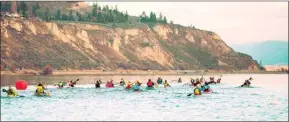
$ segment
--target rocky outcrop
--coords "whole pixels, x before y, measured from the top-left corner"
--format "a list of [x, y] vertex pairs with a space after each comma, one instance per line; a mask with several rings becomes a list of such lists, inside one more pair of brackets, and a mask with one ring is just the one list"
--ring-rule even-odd
[[30, 19], [5, 18], [1, 20], [1, 69], [16, 67], [24, 67], [27, 69], [39, 69], [46, 64], [50, 64], [57, 69], [111, 69], [155, 69], [162, 70], [175, 69], [192, 70], [205, 69], [242, 70], [247, 69], [253, 65], [258, 66], [257, 62], [253, 60], [250, 56], [236, 52], [226, 45], [217, 34], [207, 31], [167, 24], [157, 24], [152, 27], [132, 28], [111, 28], [93, 24], [67, 23], [43, 22]]

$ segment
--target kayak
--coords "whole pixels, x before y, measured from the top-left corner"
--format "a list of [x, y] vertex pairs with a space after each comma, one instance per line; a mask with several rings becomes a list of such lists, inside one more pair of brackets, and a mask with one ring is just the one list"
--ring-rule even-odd
[[49, 98], [50, 94], [51, 93], [43, 93], [45, 94], [41, 93], [34, 93], [35, 96], [44, 97], [48, 96]]
[[24, 97], [26, 96], [21, 96], [17, 95], [19, 96], [11, 95], [7, 95], [7, 98], [15, 98]]
[[250, 86], [239, 86], [236, 88], [254, 88], [256, 87]]
[[135, 92], [141, 92], [141, 90], [139, 89], [137, 90], [132, 90]]
[[153, 87], [146, 87], [146, 90], [155, 90], [155, 88]]
[[209, 90], [204, 90], [203, 93], [211, 93], [213, 91]]

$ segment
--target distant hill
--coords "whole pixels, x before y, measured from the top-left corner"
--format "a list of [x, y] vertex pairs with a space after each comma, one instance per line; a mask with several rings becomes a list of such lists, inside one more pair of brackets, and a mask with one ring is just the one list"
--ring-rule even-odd
[[235, 51], [245, 53], [252, 56], [255, 61], [256, 59], [259, 63], [260, 59], [262, 61], [262, 65], [288, 65], [288, 41], [275, 41], [271, 40], [273, 41], [267, 41], [259, 43], [250, 44], [232, 45], [231, 46]]

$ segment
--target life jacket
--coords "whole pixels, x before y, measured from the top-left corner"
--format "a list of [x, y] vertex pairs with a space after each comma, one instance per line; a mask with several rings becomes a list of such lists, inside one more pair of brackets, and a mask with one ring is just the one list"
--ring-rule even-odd
[[100, 88], [100, 85], [101, 83], [97, 81], [95, 85], [96, 88]]
[[169, 84], [165, 82], [164, 85], [164, 87], [168, 87], [169, 85]]
[[139, 86], [135, 84], [136, 85], [133, 85], [132, 89], [135, 90], [139, 90], [140, 87]]
[[63, 87], [63, 82], [58, 82], [58, 86], [60, 87]]
[[132, 85], [129, 83], [128, 83], [126, 87], [128, 89], [130, 89]]
[[219, 79], [218, 78], [217, 83], [220, 83], [221, 79]]
[[163, 81], [160, 79], [158, 79], [157, 82], [158, 84], [162, 84]]
[[148, 81], [147, 84], [148, 87], [153, 87], [154, 83], [152, 81]]
[[110, 88], [115, 86], [110, 82], [106, 84], [107, 85], [105, 86]]
[[121, 86], [125, 85], [125, 82], [124, 81], [120, 81], [120, 85], [123, 85]]
[[202, 95], [200, 94], [201, 92], [199, 88], [195, 88], [194, 91], [194, 95]]
[[37, 86], [36, 92], [39, 93], [44, 93], [44, 91], [43, 86]]

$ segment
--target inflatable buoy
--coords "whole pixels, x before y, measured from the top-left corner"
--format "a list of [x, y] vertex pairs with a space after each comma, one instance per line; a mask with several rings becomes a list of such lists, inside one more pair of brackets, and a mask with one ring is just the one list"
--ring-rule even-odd
[[26, 90], [27, 88], [27, 82], [24, 80], [17, 80], [15, 84], [16, 89], [19, 90]]

